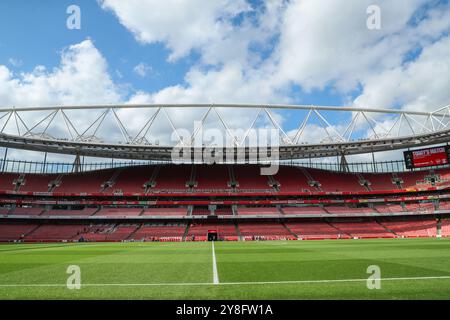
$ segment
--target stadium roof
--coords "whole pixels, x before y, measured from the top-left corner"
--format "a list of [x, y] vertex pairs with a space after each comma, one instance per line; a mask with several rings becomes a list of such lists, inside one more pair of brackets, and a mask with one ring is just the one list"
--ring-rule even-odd
[[[292, 105], [188, 104], [140, 104], [136, 105], [100, 105], [11, 108], [0, 108], [0, 146], [18, 149], [85, 156], [130, 159], [169, 160], [175, 147], [180, 147], [193, 152], [204, 149], [228, 152], [237, 150], [251, 157], [255, 156], [259, 147], [270, 145], [279, 149], [279, 159], [297, 159], [359, 154], [408, 148], [450, 142], [450, 105], [432, 112], [411, 111], [375, 108], [361, 108], [326, 106]], [[255, 144], [249, 143], [253, 133], [264, 128], [276, 131], [276, 144], [272, 136], [270, 144], [257, 139]], [[203, 131], [213, 127], [220, 131], [226, 139], [223, 143], [211, 142], [203, 137]], [[296, 128], [286, 128], [281, 118], [287, 114], [299, 124]], [[236, 129], [237, 117], [250, 120]], [[188, 131], [183, 126], [191, 125], [192, 129]]]

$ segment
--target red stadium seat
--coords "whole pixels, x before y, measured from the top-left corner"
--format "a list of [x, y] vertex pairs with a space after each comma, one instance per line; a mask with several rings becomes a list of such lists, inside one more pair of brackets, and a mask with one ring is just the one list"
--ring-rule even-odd
[[381, 223], [385, 227], [395, 233], [396, 235], [404, 237], [432, 237], [436, 236], [436, 221], [432, 220], [426, 220], [424, 221], [385, 221]]
[[[77, 241], [81, 239], [89, 241], [206, 241], [208, 229], [218, 230], [220, 240], [230, 240], [322, 239], [375, 238], [404, 237], [436, 237], [437, 223], [433, 220], [418, 220], [429, 214], [445, 216], [450, 209], [450, 201], [446, 201], [450, 182], [450, 169], [428, 170], [394, 174], [384, 173], [359, 174], [335, 172], [282, 165], [274, 176], [262, 176], [258, 165], [148, 165], [60, 175], [56, 174], [20, 174], [0, 173], [0, 192], [3, 196], [0, 211], [0, 241]], [[449, 222], [443, 218], [441, 236], [449, 236]], [[212, 204], [218, 209], [209, 209]], [[391, 216], [401, 216], [394, 220]]]
[[396, 236], [391, 232], [390, 232], [381, 225], [374, 221], [368, 222], [333, 222], [332, 225], [346, 234], [350, 235], [351, 237], [360, 238], [393, 238]]

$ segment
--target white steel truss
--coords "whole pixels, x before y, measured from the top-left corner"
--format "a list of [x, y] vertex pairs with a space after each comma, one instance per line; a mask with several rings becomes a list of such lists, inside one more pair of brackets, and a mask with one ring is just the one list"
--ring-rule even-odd
[[[285, 158], [301, 158], [383, 151], [450, 141], [450, 105], [431, 112], [367, 108], [338, 107], [332, 106], [206, 104], [144, 104], [142, 105], [109, 105], [6, 108], [0, 109], [0, 146], [40, 151], [123, 158], [163, 159], [168, 157], [170, 151], [174, 146], [197, 147], [201, 132], [212, 118], [216, 118], [215, 127], [229, 138], [230, 143], [218, 146], [222, 148], [248, 148], [247, 141], [251, 132], [260, 128], [272, 128], [278, 132], [279, 144]], [[239, 136], [234, 133], [239, 115], [250, 120], [248, 124], [242, 125], [243, 135]], [[180, 128], [180, 118], [183, 125], [190, 126], [189, 137], [180, 132], [188, 128]], [[136, 117], [143, 122], [136, 126]], [[119, 135], [111, 134], [115, 129]], [[211, 147], [202, 143], [200, 146]], [[191, 123], [194, 119], [196, 126]]]

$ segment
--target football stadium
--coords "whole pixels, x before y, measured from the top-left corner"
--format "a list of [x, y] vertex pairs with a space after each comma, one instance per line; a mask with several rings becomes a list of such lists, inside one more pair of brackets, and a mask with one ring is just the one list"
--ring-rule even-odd
[[[450, 106], [429, 112], [290, 105], [85, 105], [0, 110], [1, 125], [0, 144], [5, 149], [0, 176], [0, 299], [403, 299], [450, 299]], [[252, 112], [256, 115], [248, 128], [237, 134], [229, 124], [223, 110]], [[176, 108], [196, 119], [197, 126], [191, 131], [179, 129], [169, 113]], [[13, 149], [43, 153], [43, 162], [9, 159], [8, 153]], [[286, 132], [273, 114], [283, 109], [298, 120], [298, 128]], [[172, 139], [151, 140], [153, 124], [166, 125]], [[209, 127], [214, 126], [232, 144], [205, 141]], [[263, 116], [272, 126], [270, 141], [264, 140], [256, 129]], [[305, 127], [315, 122], [323, 129], [315, 131], [316, 143], [304, 141]], [[69, 155], [74, 161], [64, 163], [46, 162], [49, 153]], [[399, 160], [377, 161], [378, 153], [398, 150]], [[328, 123], [330, 116], [348, 120], [340, 131]], [[130, 130], [134, 117], [123, 118], [124, 113], [138, 115], [142, 124]], [[392, 119], [391, 128], [385, 128], [376, 120], [385, 117]], [[367, 162], [351, 162], [354, 155], [370, 155]], [[371, 128], [372, 133], [364, 137], [357, 132]], [[93, 163], [89, 158], [104, 160]], [[114, 126], [119, 135], [112, 134]]]
[[[289, 319], [330, 314], [330, 318], [367, 315], [408, 317], [406, 313], [446, 311], [450, 293], [450, 0], [76, 0], [1, 0], [0, 5], [0, 309], [4, 316], [27, 318], [43, 316], [109, 317], [131, 318], [142, 307], [139, 317], [214, 318], [259, 318]], [[395, 308], [387, 309], [382, 304], [395, 304]]]

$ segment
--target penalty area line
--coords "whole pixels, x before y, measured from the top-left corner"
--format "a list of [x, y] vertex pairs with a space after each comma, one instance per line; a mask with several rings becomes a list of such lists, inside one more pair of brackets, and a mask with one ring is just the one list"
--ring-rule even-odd
[[[359, 282], [365, 282], [369, 279], [332, 279], [328, 280], [305, 280], [283, 281], [271, 281], [249, 282], [235, 282], [201, 283], [124, 283], [115, 283], [81, 284], [81, 287], [147, 287], [170, 286], [204, 286], [219, 285], [223, 286], [244, 285], [260, 285], [281, 284], [279, 285], [288, 284], [311, 284], [334, 283]], [[450, 276], [430, 276], [428, 277], [410, 277], [388, 278], [381, 278], [380, 281], [412, 281], [435, 280], [449, 280]], [[0, 284], [0, 288], [23, 287], [67, 287], [67, 284]]]

